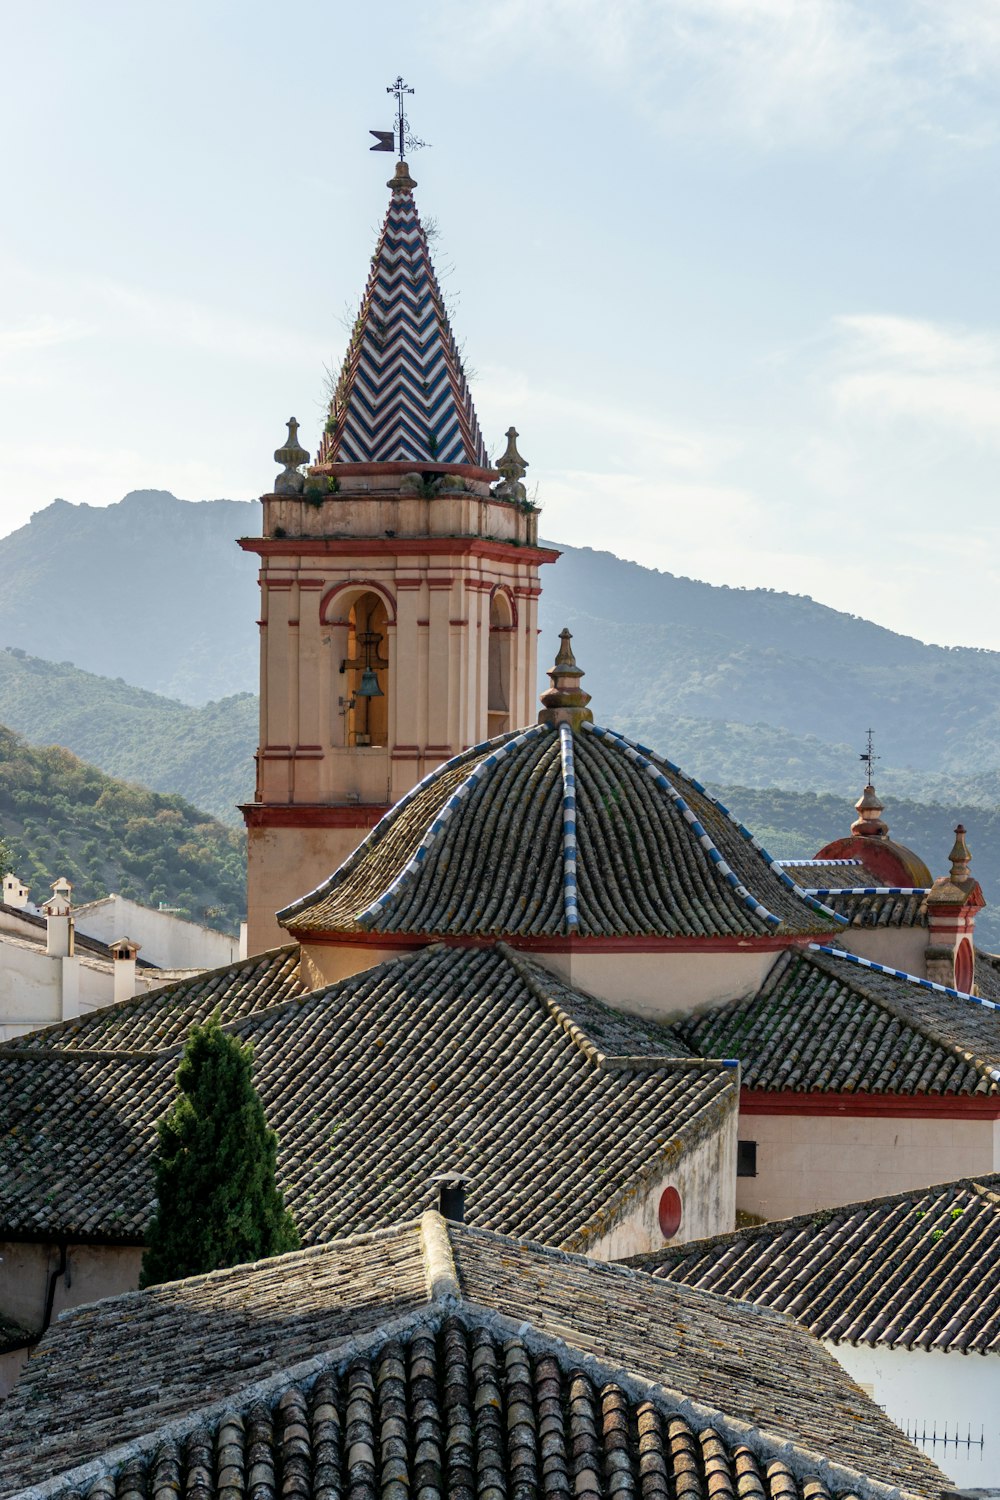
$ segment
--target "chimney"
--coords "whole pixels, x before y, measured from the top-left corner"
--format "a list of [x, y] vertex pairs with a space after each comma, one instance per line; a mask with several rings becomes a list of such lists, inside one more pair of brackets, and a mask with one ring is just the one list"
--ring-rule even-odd
[[973, 992], [975, 981], [974, 931], [976, 914], [986, 904], [979, 883], [970, 874], [971, 853], [965, 840], [966, 829], [960, 824], [955, 831], [955, 841], [949, 856], [950, 874], [936, 879], [926, 899], [929, 943], [926, 952], [926, 972], [929, 979], [968, 993]]
[[74, 952], [74, 930], [71, 899], [72, 885], [63, 876], [52, 884], [52, 896], [41, 909], [47, 920], [47, 936], [46, 951], [51, 956], [72, 957]]
[[23, 910], [29, 908], [29, 888], [22, 883], [12, 872], [3, 876], [3, 886], [2, 899], [4, 904]]
[[113, 997], [114, 1003], [133, 998], [136, 992], [136, 957], [141, 945], [132, 942], [126, 935], [108, 945], [113, 959], [114, 984]]
[[438, 1210], [443, 1218], [460, 1224], [465, 1222], [466, 1199], [466, 1180], [459, 1174], [443, 1174], [433, 1179], [438, 1189]]

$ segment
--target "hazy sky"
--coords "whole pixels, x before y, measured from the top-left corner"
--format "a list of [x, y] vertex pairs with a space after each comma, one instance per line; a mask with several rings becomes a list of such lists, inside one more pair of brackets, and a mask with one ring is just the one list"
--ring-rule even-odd
[[798, 591], [932, 641], [1000, 646], [1000, 0], [442, 0], [438, 4], [178, 1], [156, 6], [99, 0], [0, 0], [3, 46], [0, 278], [0, 534], [57, 497], [101, 506], [136, 488], [161, 487], [188, 499], [252, 497], [270, 485], [286, 417], [298, 415], [307, 448], [319, 441], [324, 364], [339, 364], [386, 202], [389, 156], [368, 153], [368, 129], [392, 124], [385, 87], [400, 70], [416, 88], [410, 123], [432, 146], [410, 157], [420, 212], [440, 226], [437, 261], [473, 371], [475, 400], [491, 452], [513, 420], [543, 507], [544, 534], [704, 579]]

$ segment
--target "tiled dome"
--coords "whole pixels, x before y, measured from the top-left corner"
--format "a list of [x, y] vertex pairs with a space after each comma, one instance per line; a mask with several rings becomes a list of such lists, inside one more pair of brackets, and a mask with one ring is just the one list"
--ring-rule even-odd
[[293, 933], [374, 933], [532, 937], [744, 937], [830, 933], [844, 920], [800, 890], [729, 811], [671, 762], [592, 722], [566, 636], [540, 723], [474, 747], [432, 772], [385, 816], [353, 855], [323, 885], [277, 914]]

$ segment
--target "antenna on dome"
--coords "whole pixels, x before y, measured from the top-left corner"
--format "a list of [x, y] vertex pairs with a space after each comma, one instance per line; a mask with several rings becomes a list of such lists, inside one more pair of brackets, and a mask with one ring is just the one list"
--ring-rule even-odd
[[859, 759], [866, 764], [866, 785], [873, 786], [874, 782], [874, 764], [882, 758], [874, 752], [873, 730], [869, 728], [867, 732], [866, 750], [860, 754]]

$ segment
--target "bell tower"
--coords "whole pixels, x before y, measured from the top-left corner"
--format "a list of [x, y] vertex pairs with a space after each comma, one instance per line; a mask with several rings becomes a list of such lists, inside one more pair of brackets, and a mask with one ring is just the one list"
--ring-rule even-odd
[[262, 535], [239, 543], [260, 558], [260, 728], [255, 799], [242, 808], [248, 831], [248, 942], [253, 953], [284, 939], [273, 913], [325, 880], [396, 800], [439, 763], [466, 748], [532, 721], [534, 714], [539, 567], [559, 555], [537, 544], [537, 508], [527, 499], [515, 428], [508, 429], [506, 451], [491, 467], [413, 196], [414, 182], [401, 158], [390, 182], [390, 203], [316, 458], [310, 467], [294, 418], [274, 459], [284, 467], [263, 499]]

